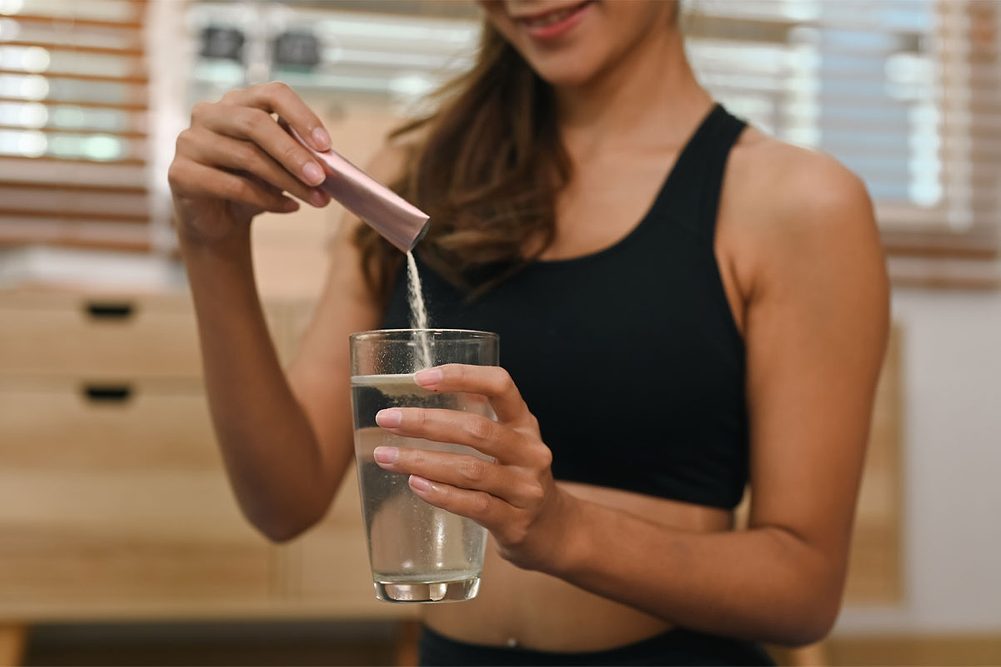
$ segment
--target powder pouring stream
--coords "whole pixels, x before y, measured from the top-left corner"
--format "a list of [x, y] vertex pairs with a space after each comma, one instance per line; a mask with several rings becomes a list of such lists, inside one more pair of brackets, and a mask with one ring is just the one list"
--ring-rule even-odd
[[428, 333], [428, 317], [420, 280], [415, 258], [411, 250], [407, 255], [408, 289], [408, 299], [409, 303], [411, 328], [415, 329], [416, 347], [415, 371], [432, 367], [431, 345]]

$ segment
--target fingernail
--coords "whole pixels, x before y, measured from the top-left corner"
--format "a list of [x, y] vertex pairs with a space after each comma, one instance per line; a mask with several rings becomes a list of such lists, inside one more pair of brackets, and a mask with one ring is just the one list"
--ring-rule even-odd
[[331, 144], [331, 140], [327, 132], [322, 127], [318, 127], [313, 130], [312, 135], [313, 142], [317, 149], [323, 151], [329, 149]]
[[378, 463], [389, 464], [396, 462], [399, 456], [399, 450], [395, 447], [390, 447], [382, 446], [376, 448], [373, 453], [373, 457]]
[[283, 210], [290, 213], [296, 211], [300, 208], [299, 203], [293, 200], [287, 199], [283, 203]]
[[315, 206], [320, 207], [325, 206], [329, 200], [325, 194], [322, 191], [314, 190], [310, 192], [310, 200]]
[[378, 412], [376, 416], [376, 423], [382, 427], [391, 428], [399, 426], [402, 421], [402, 414], [400, 410], [391, 408], [392, 409], [384, 409]]
[[414, 376], [415, 381], [418, 385], [425, 386], [429, 386], [437, 384], [443, 379], [443, 375], [442, 370], [435, 368], [418, 371]]
[[324, 172], [320, 166], [313, 162], [308, 162], [301, 168], [307, 182], [313, 185], [317, 185], [324, 180]]
[[410, 486], [416, 491], [425, 492], [432, 490], [432, 484], [427, 480], [421, 477], [412, 474], [409, 479]]

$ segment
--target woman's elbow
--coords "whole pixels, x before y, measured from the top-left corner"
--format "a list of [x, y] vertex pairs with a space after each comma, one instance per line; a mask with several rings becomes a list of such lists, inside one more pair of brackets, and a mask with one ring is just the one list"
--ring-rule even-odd
[[798, 647], [816, 643], [826, 638], [833, 628], [840, 612], [841, 602], [840, 595], [836, 596], [810, 595], [810, 599], [806, 600], [801, 605], [795, 605], [796, 609], [790, 609], [784, 623], [779, 623], [778, 633], [768, 641], [777, 644], [789, 647]]
[[274, 544], [283, 544], [291, 541], [305, 532], [309, 526], [299, 526], [286, 523], [278, 523], [268, 524], [257, 522], [253, 522], [254, 526], [261, 535]]
[[242, 507], [244, 517], [258, 533], [272, 543], [279, 544], [290, 542], [304, 533], [317, 523], [323, 515], [316, 516], [303, 514], [294, 515], [271, 512], [252, 512]]

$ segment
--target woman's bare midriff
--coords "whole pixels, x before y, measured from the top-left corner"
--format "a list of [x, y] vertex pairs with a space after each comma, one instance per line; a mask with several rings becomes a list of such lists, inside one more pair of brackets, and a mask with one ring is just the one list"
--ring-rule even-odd
[[[662, 620], [629, 607], [585, 591], [557, 578], [537, 572], [521, 570], [500, 558], [492, 541], [488, 544], [480, 590], [476, 599], [467, 602], [427, 605], [423, 610], [423, 621], [434, 631], [451, 638], [471, 643], [496, 646], [516, 646], [528, 649], [571, 652], [604, 650], [640, 641], [668, 630], [671, 626]], [[579, 498], [626, 511], [680, 530], [712, 532], [732, 529], [732, 512], [618, 490], [575, 483], [559, 482], [560, 486]]]

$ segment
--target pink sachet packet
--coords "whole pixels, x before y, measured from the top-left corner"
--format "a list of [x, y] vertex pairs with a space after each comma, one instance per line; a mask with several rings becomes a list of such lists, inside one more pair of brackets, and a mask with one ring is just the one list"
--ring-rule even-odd
[[283, 123], [285, 129], [316, 158], [323, 168], [327, 179], [318, 186], [348, 210], [372, 227], [388, 241], [403, 252], [409, 252], [426, 233], [430, 225], [429, 216], [371, 177], [332, 149], [324, 152], [318, 151], [309, 146], [293, 128]]

